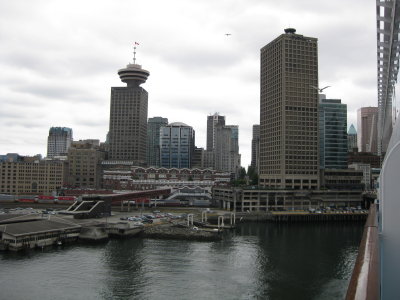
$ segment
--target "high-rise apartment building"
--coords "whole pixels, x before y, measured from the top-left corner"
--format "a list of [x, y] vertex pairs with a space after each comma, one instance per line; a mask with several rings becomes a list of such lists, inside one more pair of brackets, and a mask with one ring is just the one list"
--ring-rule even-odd
[[220, 125], [216, 127], [215, 142], [215, 150], [214, 148], [215, 156], [215, 170], [229, 172], [236, 175], [237, 177], [240, 166], [239, 142], [239, 133], [237, 125]]
[[324, 95], [320, 95], [319, 106], [319, 134], [320, 144], [319, 142], [320, 150], [320, 169], [347, 169], [348, 152], [347, 139], [347, 105], [342, 103], [340, 99], [326, 99]]
[[348, 147], [348, 152], [354, 152], [357, 147], [357, 132], [353, 124], [351, 124], [347, 133]]
[[358, 152], [369, 152], [377, 154], [377, 134], [378, 126], [377, 128], [378, 120], [378, 107], [363, 107], [357, 110], [357, 130], [358, 128], [357, 140]]
[[260, 125], [253, 125], [252, 130], [252, 139], [251, 158], [251, 165], [256, 171], [258, 175], [259, 172], [259, 158], [260, 138]]
[[192, 127], [180, 122], [176, 122], [170, 124], [166, 126], [161, 127], [160, 136], [160, 142], [161, 146], [160, 153], [160, 161], [161, 167], [168, 168], [191, 168], [192, 160], [195, 144], [195, 133]]
[[148, 119], [147, 132], [147, 165], [151, 167], [160, 167], [160, 130], [162, 126], [168, 125], [168, 119], [160, 117], [154, 117]]
[[65, 127], [50, 127], [47, 145], [47, 158], [53, 158], [56, 156], [61, 156], [66, 155], [73, 139], [72, 129]]
[[105, 158], [105, 152], [100, 149], [100, 144], [99, 140], [81, 140], [79, 141], [73, 142], [68, 152], [69, 172], [69, 184], [74, 187], [81, 188], [91, 188], [96, 189], [100, 188], [102, 174], [101, 163]]
[[109, 142], [109, 160], [127, 160], [132, 161], [137, 165], [146, 165], [146, 159], [147, 123], [148, 101], [148, 92], [139, 85], [146, 81], [150, 73], [137, 64], [128, 64], [127, 67], [118, 71], [121, 81], [128, 85], [125, 87], [111, 87], [111, 94], [110, 119], [108, 138]]
[[225, 116], [222, 116], [217, 113], [214, 114], [209, 116], [207, 116], [207, 145], [206, 150], [209, 151], [213, 151], [215, 148], [215, 142], [216, 130], [217, 126], [224, 126], [225, 124]]
[[291, 28], [285, 30], [285, 34], [281, 35], [261, 49], [260, 124], [260, 185], [274, 188], [319, 189], [318, 109], [318, 92], [314, 87], [318, 87], [318, 66], [317, 39], [297, 34], [295, 30]]

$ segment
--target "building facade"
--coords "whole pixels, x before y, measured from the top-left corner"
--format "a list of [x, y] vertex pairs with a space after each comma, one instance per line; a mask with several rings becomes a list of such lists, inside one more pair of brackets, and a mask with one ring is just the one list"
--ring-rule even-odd
[[217, 126], [224, 126], [225, 124], [225, 116], [222, 116], [217, 113], [214, 114], [209, 116], [207, 116], [207, 145], [206, 150], [209, 151], [213, 151], [215, 148], [216, 130]]
[[251, 158], [251, 165], [256, 171], [258, 175], [259, 172], [259, 160], [260, 140], [260, 125], [253, 125], [252, 130], [252, 139]]
[[69, 185], [75, 188], [87, 188], [96, 189], [100, 188], [102, 176], [101, 163], [105, 158], [105, 151], [101, 150], [98, 140], [85, 140], [73, 142], [68, 152], [69, 172]]
[[346, 169], [347, 167], [348, 154], [347, 137], [347, 104], [342, 104], [340, 99], [326, 99], [324, 96], [320, 95], [319, 112], [319, 134], [320, 144], [320, 169]]
[[12, 162], [0, 162], [0, 194], [23, 195], [51, 195], [61, 189], [67, 181], [68, 164], [66, 161], [21, 159], [20, 161]]
[[357, 146], [357, 132], [353, 124], [351, 124], [347, 133], [348, 147], [348, 152], [356, 152], [358, 151]]
[[154, 117], [148, 119], [147, 132], [147, 165], [151, 167], [160, 167], [160, 130], [162, 126], [168, 125], [168, 119], [160, 117]]
[[139, 85], [146, 81], [150, 73], [137, 64], [128, 64], [127, 67], [118, 71], [121, 81], [128, 85], [125, 87], [111, 87], [110, 121], [108, 137], [109, 145], [109, 159], [114, 160], [129, 160], [133, 161], [138, 165], [146, 165], [147, 122], [148, 102], [148, 92]]
[[161, 147], [160, 152], [160, 163], [161, 167], [166, 168], [191, 168], [192, 160], [194, 154], [195, 142], [195, 133], [192, 127], [180, 122], [175, 122], [165, 126], [161, 127], [160, 134], [160, 143]]
[[378, 107], [363, 107], [357, 110], [357, 130], [358, 128], [357, 140], [358, 152], [368, 152], [372, 153], [377, 154], [377, 134], [378, 126], [377, 128], [378, 118]]
[[215, 169], [219, 171], [229, 172], [235, 175], [235, 179], [238, 174], [240, 166], [239, 141], [239, 130], [237, 125], [220, 125], [216, 127], [215, 142], [214, 156], [215, 164]]
[[73, 133], [71, 128], [63, 127], [50, 127], [47, 145], [47, 158], [53, 158], [56, 156], [66, 156], [67, 153], [73, 139]]
[[318, 101], [318, 91], [311, 87], [318, 87], [318, 66], [317, 39], [296, 34], [294, 29], [289, 28], [281, 35], [261, 49], [260, 100], [260, 164], [259, 185], [274, 188], [319, 189]]

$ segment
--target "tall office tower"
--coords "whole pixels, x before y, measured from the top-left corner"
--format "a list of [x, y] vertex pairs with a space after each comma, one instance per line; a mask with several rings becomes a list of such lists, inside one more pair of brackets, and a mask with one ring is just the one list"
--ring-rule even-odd
[[357, 130], [358, 128], [357, 140], [358, 152], [369, 152], [377, 154], [377, 135], [378, 107], [363, 107], [357, 110]]
[[146, 165], [146, 159], [147, 122], [148, 100], [148, 92], [139, 85], [145, 82], [150, 74], [139, 65], [135, 64], [128, 64], [127, 67], [118, 71], [121, 81], [128, 85], [125, 87], [111, 87], [110, 119], [108, 139], [109, 139], [109, 160], [128, 160], [137, 165]]
[[296, 34], [295, 29], [289, 28], [281, 35], [261, 49], [260, 134], [260, 185], [274, 188], [319, 189], [318, 116], [318, 94], [316, 89], [311, 87], [318, 87], [318, 70], [317, 39]]
[[219, 126], [224, 126], [225, 124], [225, 116], [221, 116], [217, 113], [214, 114], [209, 116], [207, 116], [207, 145], [206, 150], [209, 151], [213, 151], [215, 147], [215, 141], [216, 127]]
[[161, 167], [168, 168], [191, 168], [192, 159], [194, 150], [195, 140], [195, 133], [192, 127], [180, 122], [176, 122], [170, 124], [166, 126], [161, 127], [160, 134], [160, 142], [161, 146], [160, 153], [160, 163]]
[[260, 137], [260, 125], [253, 125], [252, 130], [252, 140], [251, 159], [251, 165], [256, 171], [258, 175], [259, 172], [259, 157]]
[[224, 171], [229, 172], [236, 175], [237, 177], [240, 166], [240, 160], [238, 136], [239, 136], [238, 129], [238, 125], [226, 125], [224, 126], [220, 125], [216, 126], [215, 143], [215, 169], [218, 171]]
[[148, 119], [147, 130], [147, 165], [153, 167], [160, 167], [160, 130], [162, 126], [168, 125], [168, 119], [160, 117], [154, 117]]
[[48, 141], [47, 146], [47, 157], [49, 158], [53, 158], [56, 156], [66, 155], [73, 139], [72, 129], [71, 128], [63, 127], [51, 127], [49, 131]]
[[342, 104], [340, 99], [326, 99], [324, 95], [320, 95], [319, 106], [319, 123], [320, 169], [347, 169], [347, 156], [348, 152], [347, 139], [347, 104]]
[[348, 152], [357, 152], [357, 132], [353, 124], [351, 124], [347, 133], [348, 147]]
[[100, 149], [100, 144], [99, 140], [82, 140], [73, 142], [68, 152], [69, 172], [69, 182], [72, 186], [82, 188], [92, 188], [96, 189], [100, 188], [102, 176], [101, 162], [105, 157], [105, 152]]

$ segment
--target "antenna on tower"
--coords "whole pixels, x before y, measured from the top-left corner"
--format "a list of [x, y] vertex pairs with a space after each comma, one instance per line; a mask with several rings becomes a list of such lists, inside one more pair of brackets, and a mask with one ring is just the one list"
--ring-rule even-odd
[[139, 45], [139, 43], [135, 42], [134, 45], [134, 50], [133, 54], [134, 54], [133, 60], [133, 64], [136, 64], [136, 45]]

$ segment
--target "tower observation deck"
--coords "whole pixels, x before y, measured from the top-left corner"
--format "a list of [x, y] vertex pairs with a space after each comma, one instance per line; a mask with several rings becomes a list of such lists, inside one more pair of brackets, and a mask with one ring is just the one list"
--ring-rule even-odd
[[135, 64], [128, 64], [127, 67], [119, 70], [118, 73], [122, 82], [126, 83], [128, 87], [138, 86], [141, 84], [145, 83], [147, 79], [150, 74], [149, 71], [142, 69], [142, 66], [134, 63]]

